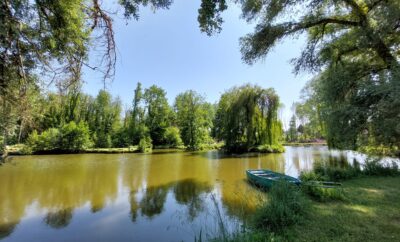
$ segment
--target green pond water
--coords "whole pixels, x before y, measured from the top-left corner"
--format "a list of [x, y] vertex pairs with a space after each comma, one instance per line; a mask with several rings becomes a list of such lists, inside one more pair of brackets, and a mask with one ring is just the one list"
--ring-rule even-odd
[[311, 169], [314, 162], [321, 159], [338, 159], [350, 161], [361, 156], [351, 152], [329, 151], [324, 145], [312, 147], [286, 147], [286, 152], [282, 154], [251, 154], [236, 156], [229, 156], [217, 151], [199, 152], [183, 152], [161, 151], [150, 154], [85, 154], [32, 156], [12, 157], [10, 161], [0, 166], [0, 241], [194, 241], [201, 233], [203, 238], [213, 238], [221, 232], [221, 219], [225, 231], [230, 232], [238, 230], [257, 205], [267, 195], [246, 182], [245, 169], [265, 168], [297, 177], [301, 171]]

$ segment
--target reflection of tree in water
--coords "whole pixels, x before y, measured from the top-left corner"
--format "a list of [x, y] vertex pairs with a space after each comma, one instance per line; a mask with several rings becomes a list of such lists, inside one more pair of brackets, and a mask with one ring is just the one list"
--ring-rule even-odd
[[131, 191], [130, 194], [130, 212], [131, 220], [132, 222], [136, 222], [138, 210], [139, 209], [139, 205], [136, 199], [136, 193], [135, 191]]
[[192, 179], [188, 179], [176, 183], [174, 187], [174, 192], [176, 201], [180, 204], [184, 204], [188, 206], [188, 212], [189, 218], [192, 222], [198, 213], [204, 210], [204, 201], [201, 197], [201, 194], [209, 192], [211, 190], [210, 186], [205, 183], [196, 182]]
[[139, 209], [141, 214], [150, 218], [162, 213], [168, 192], [173, 190], [177, 203], [189, 206], [188, 207], [188, 215], [190, 220], [193, 220], [204, 208], [203, 206], [205, 202], [201, 195], [210, 191], [211, 187], [205, 183], [197, 182], [191, 179], [189, 179], [176, 182], [172, 182], [162, 186], [156, 186], [150, 187], [144, 190], [143, 198], [138, 203], [137, 198], [137, 191], [131, 191], [129, 196], [130, 204], [130, 215], [132, 222], [136, 222]]
[[159, 214], [163, 211], [164, 203], [165, 203], [167, 194], [169, 189], [168, 186], [159, 186], [155, 187], [150, 187], [145, 190], [145, 194], [140, 203], [141, 213], [146, 216], [151, 218], [155, 215]]
[[12, 233], [17, 225], [18, 225], [19, 221], [18, 222], [12, 223], [1, 223], [0, 226], [0, 240], [1, 240], [7, 237], [12, 234]]
[[96, 213], [100, 211], [104, 208], [104, 204], [100, 205], [92, 205], [91, 210], [92, 213]]
[[74, 211], [70, 208], [68, 209], [64, 209], [54, 212], [49, 212], [44, 219], [44, 222], [51, 227], [57, 229], [63, 228], [69, 225], [70, 222], [72, 218], [72, 211]]
[[348, 160], [346, 156], [344, 154], [336, 155], [329, 154], [327, 157], [324, 157], [317, 160], [315, 160], [317, 161], [313, 164], [317, 166], [323, 165], [329, 167], [347, 168], [351, 165]]

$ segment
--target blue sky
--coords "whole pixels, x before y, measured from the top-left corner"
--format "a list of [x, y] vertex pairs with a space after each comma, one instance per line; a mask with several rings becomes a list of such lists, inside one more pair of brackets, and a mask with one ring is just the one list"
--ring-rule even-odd
[[[241, 12], [237, 6], [232, 4], [224, 14], [225, 22], [221, 33], [210, 37], [199, 31], [197, 19], [197, 11], [200, 5], [200, 0], [176, 0], [169, 10], [160, 10], [154, 13], [149, 7], [140, 9], [140, 21], [128, 20], [123, 19], [123, 11], [114, 5], [110, 6], [114, 10], [118, 9], [119, 13], [114, 19], [114, 26], [116, 42], [118, 50], [116, 72], [115, 79], [107, 85], [107, 89], [115, 96], [119, 96], [126, 107], [132, 104], [133, 92], [137, 82], [141, 82], [145, 88], [154, 84], [160, 86], [166, 90], [169, 101], [172, 104], [176, 95], [186, 90], [192, 89], [204, 95], [209, 102], [217, 102], [223, 92], [233, 86], [248, 83], [258, 84], [263, 87], [273, 87], [277, 92], [285, 106], [281, 117], [286, 127], [291, 114], [290, 106], [299, 99], [300, 91], [310, 76], [306, 74], [296, 76], [292, 73], [293, 67], [289, 62], [293, 57], [298, 57], [304, 44], [305, 37], [301, 36], [297, 40], [287, 39], [277, 45], [265, 59], [251, 66], [242, 62], [239, 44], [239, 38], [253, 31], [254, 25], [249, 24], [239, 17]], [[101, 74], [86, 69], [83, 78], [85, 82], [84, 91], [95, 96], [103, 86]]]

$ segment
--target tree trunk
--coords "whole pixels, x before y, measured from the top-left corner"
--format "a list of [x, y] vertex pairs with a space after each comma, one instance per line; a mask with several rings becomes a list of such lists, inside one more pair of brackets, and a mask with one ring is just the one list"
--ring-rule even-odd
[[3, 108], [2, 119], [3, 124], [2, 128], [3, 138], [2, 146], [1, 147], [2, 155], [0, 158], [0, 162], [4, 162], [8, 154], [6, 147], [7, 145], [7, 122], [5, 121], [6, 117], [6, 101], [4, 97], [3, 98]]

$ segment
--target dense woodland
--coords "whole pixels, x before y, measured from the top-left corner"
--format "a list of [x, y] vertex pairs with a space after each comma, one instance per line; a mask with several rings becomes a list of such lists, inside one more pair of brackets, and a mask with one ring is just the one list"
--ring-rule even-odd
[[[173, 108], [169, 107], [163, 90], [158, 87], [151, 87], [143, 91], [140, 86], [136, 89], [132, 108], [120, 116], [121, 104], [103, 90], [95, 99], [80, 92], [82, 66], [102, 71], [105, 80], [113, 77], [116, 57], [112, 17], [97, 0], [71, 0], [51, 1], [5, 0], [0, 3], [0, 113], [3, 147], [11, 143], [27, 141], [35, 145], [33, 149], [51, 149], [45, 144], [51, 144], [62, 150], [74, 140], [80, 140], [80, 144], [67, 149], [74, 150], [90, 146], [99, 147], [122, 146], [140, 143], [144, 150], [153, 145], [176, 144], [181, 142], [191, 149], [197, 149], [212, 136], [218, 139], [229, 140], [226, 147], [243, 147], [247, 150], [255, 146], [267, 144], [273, 145], [279, 140], [280, 124], [275, 115], [278, 103], [276, 95], [270, 90], [259, 90], [256, 86], [252, 92], [232, 89], [222, 97], [218, 107], [206, 103], [203, 97], [191, 91], [178, 95]], [[240, 42], [243, 61], [250, 65], [265, 57], [280, 40], [307, 34], [307, 42], [301, 56], [292, 61], [295, 73], [308, 72], [315, 75], [303, 90], [303, 98], [297, 105], [288, 138], [293, 140], [300, 134], [316, 138], [326, 138], [330, 147], [398, 154], [400, 145], [400, 1], [396, 0], [305, 0], [297, 1], [275, 0], [264, 1], [252, 0], [235, 1], [217, 0], [201, 0], [198, 19], [201, 31], [209, 35], [216, 34], [223, 28], [222, 12], [229, 8], [228, 2], [241, 6], [243, 19], [256, 25], [254, 32], [241, 38]], [[127, 19], [139, 19], [139, 7], [151, 6], [154, 10], [167, 9], [174, 1], [156, 0], [119, 0]], [[104, 54], [101, 64], [88, 61], [88, 52], [93, 45]], [[43, 94], [39, 87], [43, 82], [58, 87], [60, 92]], [[235, 109], [239, 110], [241, 121], [235, 120], [230, 113]], [[232, 99], [232, 103], [226, 105], [224, 99]], [[209, 115], [216, 112], [216, 119]]]
[[96, 97], [82, 93], [79, 86], [70, 86], [67, 91], [49, 92], [43, 92], [36, 86], [27, 89], [26, 103], [20, 103], [18, 107], [9, 110], [8, 117], [14, 119], [9, 129], [8, 144], [26, 143], [23, 152], [27, 153], [44, 152], [77, 152], [86, 150], [90, 148], [121, 148], [133, 146], [138, 146], [140, 151], [148, 151], [153, 147], [181, 148], [185, 147], [191, 150], [196, 150], [215, 147], [217, 141], [226, 141], [227, 148], [232, 151], [248, 151], [262, 145], [274, 146], [276, 151], [283, 150], [279, 144], [282, 134], [282, 127], [280, 122], [277, 118], [277, 108], [279, 104], [279, 99], [273, 89], [263, 89], [258, 86], [247, 85], [234, 88], [224, 93], [219, 104], [209, 104], [203, 96], [191, 90], [182, 93], [177, 96], [172, 106], [168, 103], [165, 90], [154, 85], [144, 89], [139, 82], [133, 93], [132, 105], [126, 110], [122, 110], [122, 104], [120, 100], [111, 96], [106, 90], [100, 90]]

